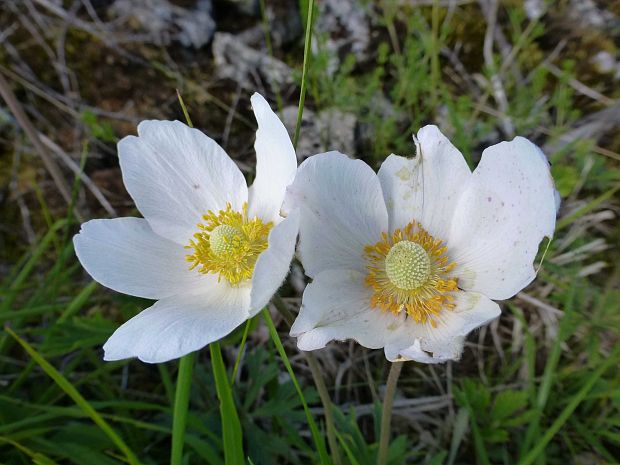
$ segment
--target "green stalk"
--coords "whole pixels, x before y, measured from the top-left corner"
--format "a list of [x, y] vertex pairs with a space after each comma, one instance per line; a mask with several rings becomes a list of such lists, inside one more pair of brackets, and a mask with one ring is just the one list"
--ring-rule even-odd
[[180, 358], [174, 405], [172, 433], [171, 465], [181, 465], [184, 445], [187, 415], [189, 404], [189, 397], [192, 380], [192, 375], [196, 354], [195, 352]]
[[301, 87], [295, 131], [293, 141], [293, 145], [296, 149], [298, 142], [302, 118], [305, 99], [307, 84], [307, 76], [311, 53], [310, 48], [311, 46], [314, 8], [314, 0], [309, 0], [308, 5], [304, 49], [304, 56]]
[[378, 457], [377, 461], [378, 465], [386, 465], [388, 456], [389, 444], [390, 440], [392, 409], [397, 384], [404, 362], [393, 362], [389, 372], [383, 404], [381, 423], [381, 429], [379, 447]]

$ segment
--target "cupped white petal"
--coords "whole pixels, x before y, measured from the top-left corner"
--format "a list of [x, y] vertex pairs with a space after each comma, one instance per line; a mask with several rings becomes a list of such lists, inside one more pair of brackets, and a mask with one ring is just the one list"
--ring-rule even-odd
[[415, 219], [434, 237], [446, 241], [455, 208], [467, 182], [471, 176], [471, 172], [463, 156], [439, 130], [436, 126], [428, 125], [418, 131], [419, 151], [415, 158], [410, 159], [392, 154], [383, 163], [378, 173], [388, 211], [390, 231], [403, 227]]
[[294, 182], [287, 190], [285, 205], [287, 211], [299, 206], [301, 212], [299, 254], [307, 275], [313, 277], [322, 271], [330, 269], [352, 269], [360, 271], [366, 270], [363, 255], [364, 246], [375, 243], [381, 239], [381, 233], [387, 230], [388, 222], [387, 213], [379, 181], [372, 169], [361, 160], [353, 160], [338, 152], [328, 152], [310, 157], [301, 164]]
[[209, 210], [216, 212], [225, 208], [229, 202], [236, 211], [240, 210], [248, 198], [247, 187], [244, 177], [236, 165], [216, 142], [197, 129], [193, 129], [178, 121], [142, 121], [138, 127], [138, 137], [128, 135], [118, 143], [118, 150], [124, 183], [140, 211], [156, 233], [185, 246], [196, 231], [196, 225]]
[[250, 316], [257, 314], [268, 302], [281, 285], [288, 273], [295, 250], [296, 240], [299, 228], [299, 209], [291, 211], [288, 216], [271, 230], [268, 240], [268, 248], [258, 257], [252, 278], [251, 305]]
[[533, 263], [540, 243], [544, 237], [552, 237], [555, 228], [556, 210], [555, 188], [546, 157], [539, 148], [526, 139], [518, 137], [510, 142], [503, 142], [484, 150], [481, 160], [457, 205], [447, 244], [451, 260], [457, 263], [455, 274], [459, 279], [459, 288], [480, 292], [492, 299], [509, 299], [535, 278]]
[[96, 281], [109, 288], [127, 294], [145, 298], [159, 299], [180, 293], [189, 293], [206, 292], [216, 285], [217, 278], [189, 270], [189, 265], [185, 258], [187, 251], [180, 245], [155, 234], [146, 220], [140, 218], [93, 219], [83, 224], [80, 231], [73, 239], [76, 253], [83, 267]]
[[147, 363], [160, 363], [184, 356], [226, 336], [249, 317], [250, 288], [235, 288], [222, 283], [208, 294], [188, 295], [175, 295], [161, 300], [134, 317], [117, 329], [104, 345], [104, 360], [110, 361], [136, 357]]
[[461, 354], [465, 336], [475, 329], [488, 323], [499, 316], [501, 310], [497, 304], [481, 294], [470, 292], [456, 292], [454, 302], [455, 308], [451, 310], [443, 309], [437, 318], [438, 326], [416, 323], [414, 319], [406, 317], [404, 311], [396, 315], [370, 306], [371, 292], [364, 284], [364, 275], [354, 270], [327, 270], [318, 274], [312, 283], [308, 285], [304, 293], [301, 310], [290, 331], [291, 336], [296, 337], [299, 350], [314, 350], [322, 348], [330, 341], [352, 339], [369, 349], [383, 348], [387, 359], [391, 361], [413, 360], [425, 363], [437, 363], [458, 359]]
[[391, 361], [404, 360], [413, 360], [425, 363], [439, 363], [460, 358], [463, 348], [464, 337], [475, 329], [487, 324], [499, 316], [501, 312], [498, 304], [481, 294], [472, 292], [456, 292], [455, 297], [455, 308], [451, 310], [442, 310], [437, 320], [437, 327], [427, 324], [417, 324], [410, 318], [394, 332], [391, 340], [386, 344], [385, 349], [386, 358]]
[[272, 110], [266, 100], [260, 94], [256, 93], [250, 98], [258, 125], [255, 144], [256, 158], [256, 176], [254, 182], [249, 191], [249, 217], [257, 216], [266, 221], [280, 222], [282, 218], [279, 214], [284, 199], [286, 187], [293, 182], [297, 168], [297, 161], [294, 148], [285, 127], [278, 117]]
[[391, 314], [370, 308], [371, 291], [364, 284], [365, 275], [355, 270], [327, 270], [319, 273], [304, 291], [302, 305], [300, 312], [291, 328], [290, 335], [297, 338], [297, 345], [300, 350], [308, 351], [322, 348], [330, 341], [352, 339], [365, 347], [374, 349], [383, 347], [389, 338], [391, 333], [397, 330], [401, 319]]

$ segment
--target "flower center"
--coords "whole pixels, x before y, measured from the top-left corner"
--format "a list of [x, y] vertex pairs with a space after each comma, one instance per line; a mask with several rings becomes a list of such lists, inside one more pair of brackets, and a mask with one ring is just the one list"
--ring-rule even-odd
[[196, 269], [202, 274], [214, 273], [219, 275], [218, 280], [224, 277], [231, 285], [237, 285], [244, 281], [251, 279], [258, 256], [268, 247], [268, 235], [273, 225], [271, 222], [265, 223], [258, 217], [249, 219], [247, 215], [247, 202], [240, 212], [232, 210], [232, 206], [228, 203], [225, 210], [220, 210], [217, 214], [210, 210], [203, 218], [204, 222], [197, 225], [198, 230], [185, 248], [194, 251], [185, 257], [190, 264], [190, 269]]
[[403, 240], [392, 246], [385, 259], [385, 265], [386, 273], [390, 281], [398, 288], [406, 290], [416, 289], [425, 283], [430, 274], [431, 268], [430, 258], [425, 250], [420, 244], [407, 240]]
[[365, 284], [372, 289], [371, 306], [397, 314], [404, 311], [418, 323], [430, 323], [434, 328], [438, 325], [440, 312], [455, 309], [453, 293], [458, 290], [458, 280], [450, 275], [456, 263], [449, 263], [447, 249], [440, 240], [436, 239], [414, 221], [402, 229], [397, 229], [390, 235], [383, 233], [381, 241], [365, 247], [364, 254], [368, 264]]
[[237, 228], [226, 224], [222, 224], [214, 228], [209, 236], [209, 243], [211, 252], [216, 256], [220, 256], [234, 252], [235, 247], [242, 240], [242, 232]]

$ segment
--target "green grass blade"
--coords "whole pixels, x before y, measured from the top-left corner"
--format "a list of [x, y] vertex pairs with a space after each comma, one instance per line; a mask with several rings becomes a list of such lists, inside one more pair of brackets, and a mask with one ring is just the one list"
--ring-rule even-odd
[[14, 300], [19, 293], [21, 288], [25, 283], [27, 279], [42, 256], [56, 238], [58, 230], [66, 225], [66, 220], [62, 219], [56, 222], [38, 243], [31, 256], [20, 271], [11, 284], [6, 295], [5, 299], [0, 308], [0, 313], [8, 312]]
[[140, 463], [135, 455], [123, 440], [110, 426], [102, 417], [62, 374], [58, 371], [29, 344], [22, 339], [9, 328], [5, 326], [5, 331], [19, 343], [34, 360], [44, 371], [93, 421], [111, 440], [125, 456], [131, 465], [139, 465]]
[[238, 354], [236, 358], [230, 383], [231, 387], [235, 385], [234, 384], [243, 352], [244, 352], [245, 345], [247, 338], [252, 319], [248, 319], [246, 322], [243, 333], [241, 342], [238, 350]]
[[57, 465], [59, 464], [48, 457], [38, 452], [36, 452], [9, 438], [1, 437], [0, 435], [0, 443], [7, 443], [13, 446], [17, 449], [31, 458], [34, 464], [39, 465]]
[[594, 199], [584, 206], [578, 209], [574, 212], [558, 221], [556, 227], [556, 232], [568, 226], [575, 221], [593, 210], [605, 201], [611, 198], [620, 190], [620, 185], [610, 189], [598, 197]]
[[58, 319], [58, 323], [61, 323], [65, 321], [69, 318], [75, 315], [86, 303], [98, 285], [95, 281], [91, 282], [78, 293], [78, 294], [70, 303], [63, 312]]
[[587, 381], [577, 393], [573, 396], [568, 404], [553, 423], [536, 443], [535, 447], [517, 464], [520, 465], [530, 465], [536, 461], [540, 454], [544, 451], [548, 444], [564, 425], [583, 400], [584, 400], [595, 384], [608, 368], [618, 362], [618, 357], [620, 354], [620, 345], [617, 345], [612, 353], [607, 360], [594, 371]]
[[263, 315], [269, 329], [270, 335], [287, 370], [297, 391], [303, 406], [315, 445], [319, 454], [321, 464], [328, 465], [330, 461], [323, 438], [319, 433], [317, 426], [308, 407], [305, 397], [295, 375], [289, 360], [276, 329], [268, 309], [263, 309]]
[[230, 386], [223, 359], [219, 342], [210, 344], [211, 360], [216, 387], [217, 394], [220, 402], [220, 412], [223, 435], [223, 443], [225, 454], [225, 465], [245, 465], [243, 446], [243, 437], [242, 430], [236, 407]]
[[306, 27], [304, 46], [304, 56], [302, 74], [302, 78], [300, 94], [297, 117], [293, 141], [293, 145], [296, 149], [298, 143], [305, 99], [308, 76], [308, 69], [311, 56], [311, 48], [314, 8], [314, 0], [309, 0], [308, 5]]
[[193, 352], [181, 358], [179, 364], [173, 415], [172, 439], [171, 458], [171, 465], [181, 465], [182, 461], [187, 415], [189, 404], [189, 398], [191, 387], [193, 369], [197, 353]]

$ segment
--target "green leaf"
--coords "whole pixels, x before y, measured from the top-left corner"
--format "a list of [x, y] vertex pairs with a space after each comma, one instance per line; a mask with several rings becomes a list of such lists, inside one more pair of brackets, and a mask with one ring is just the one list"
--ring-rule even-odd
[[122, 439], [109, 425], [101, 416], [65, 377], [59, 372], [36, 351], [32, 346], [22, 339], [9, 328], [5, 326], [5, 331], [17, 341], [29, 354], [34, 360], [45, 372], [49, 377], [53, 379], [56, 383], [94, 422], [116, 445], [124, 454], [131, 465], [139, 465], [140, 463], [135, 455]]
[[219, 342], [210, 343], [211, 360], [217, 393], [220, 403], [220, 408], [225, 456], [225, 465], [244, 465], [245, 461], [243, 446], [243, 438], [241, 426], [236, 407], [223, 360]]

